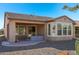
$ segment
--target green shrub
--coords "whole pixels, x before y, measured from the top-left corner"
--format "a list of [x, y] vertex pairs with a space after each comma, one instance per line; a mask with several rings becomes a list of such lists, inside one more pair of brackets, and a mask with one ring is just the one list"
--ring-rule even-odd
[[75, 45], [76, 54], [78, 54], [79, 56], [79, 40], [76, 40]]

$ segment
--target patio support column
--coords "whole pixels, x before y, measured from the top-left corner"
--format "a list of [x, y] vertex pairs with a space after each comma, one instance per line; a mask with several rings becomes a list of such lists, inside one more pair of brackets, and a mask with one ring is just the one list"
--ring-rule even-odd
[[73, 35], [75, 39], [75, 26], [73, 26]]
[[11, 42], [15, 42], [16, 31], [15, 22], [11, 21], [10, 20], [9, 27], [9, 41]]
[[44, 27], [44, 39], [47, 40], [47, 24], [45, 24]]

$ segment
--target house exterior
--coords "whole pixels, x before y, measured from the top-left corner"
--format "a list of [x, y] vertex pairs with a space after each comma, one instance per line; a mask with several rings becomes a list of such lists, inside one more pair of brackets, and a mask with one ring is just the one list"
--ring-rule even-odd
[[79, 22], [78, 21], [74, 21], [68, 17], [67, 16], [63, 16], [56, 18], [45, 17], [39, 16], [30, 15], [20, 14], [7, 12], [5, 13], [4, 22], [4, 29], [5, 37], [11, 42], [15, 42], [17, 40], [16, 36], [18, 35], [22, 35], [20, 36], [24, 35], [28, 37], [31, 35], [31, 37], [34, 36], [39, 37], [37, 36], [42, 36], [44, 40], [53, 40], [51, 41], [55, 40], [54, 41], [66, 40], [70, 40], [79, 36], [79, 32], [78, 34], [79, 30]]

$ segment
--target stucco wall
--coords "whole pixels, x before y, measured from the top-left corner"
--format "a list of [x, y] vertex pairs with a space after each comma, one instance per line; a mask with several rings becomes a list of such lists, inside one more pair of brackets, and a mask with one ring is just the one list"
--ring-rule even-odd
[[47, 40], [52, 41], [56, 41], [67, 40], [71, 40], [75, 37], [71, 36], [68, 36], [70, 37], [47, 37]]
[[5, 23], [4, 26], [4, 35], [8, 40], [7, 30], [8, 30], [7, 26], [9, 23], [9, 19], [8, 21], [7, 17], [5, 17], [4, 22]]
[[57, 22], [63, 22], [67, 23], [71, 23], [73, 22], [66, 17], [61, 17], [63, 18], [60, 18], [54, 21]]
[[44, 30], [45, 26], [44, 28], [45, 25], [37, 25], [37, 35], [44, 35], [44, 34], [45, 28]]
[[14, 42], [15, 40], [16, 31], [15, 22], [14, 21], [10, 21], [9, 24], [9, 40], [10, 42]]

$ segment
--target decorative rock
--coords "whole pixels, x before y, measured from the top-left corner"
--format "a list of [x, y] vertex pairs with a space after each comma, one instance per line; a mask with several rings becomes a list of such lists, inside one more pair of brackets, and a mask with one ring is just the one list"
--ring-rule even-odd
[[56, 54], [58, 55], [69, 55], [69, 52], [67, 51], [62, 51], [58, 53]]

